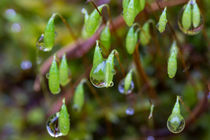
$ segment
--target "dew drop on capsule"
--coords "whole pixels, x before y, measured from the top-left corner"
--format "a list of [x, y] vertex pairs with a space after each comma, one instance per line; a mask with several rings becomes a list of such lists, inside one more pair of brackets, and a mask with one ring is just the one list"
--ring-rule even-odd
[[48, 132], [50, 136], [54, 137], [58, 137], [63, 135], [60, 131], [59, 126], [58, 128], [58, 123], [59, 113], [58, 113], [51, 115], [48, 119], [46, 125], [47, 132]]
[[128, 94], [132, 93], [132, 91], [134, 88], [134, 83], [132, 79], [132, 70], [129, 71], [129, 72], [123, 80], [121, 80], [118, 86], [118, 91], [122, 94]]
[[203, 18], [200, 12], [200, 10], [196, 2], [196, 0], [189, 0], [189, 1], [180, 11], [178, 18], [178, 25], [181, 31], [186, 34], [189, 35], [195, 35], [197, 34], [202, 30], [204, 22]]
[[185, 126], [185, 121], [182, 115], [181, 114], [179, 101], [179, 97], [177, 95], [177, 99], [171, 114], [168, 119], [167, 122], [167, 127], [170, 132], [174, 133], [178, 133], [182, 132]]

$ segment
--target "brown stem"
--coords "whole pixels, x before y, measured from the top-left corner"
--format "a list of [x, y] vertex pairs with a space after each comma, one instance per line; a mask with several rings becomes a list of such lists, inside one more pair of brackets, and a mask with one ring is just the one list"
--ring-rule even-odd
[[149, 94], [150, 98], [155, 99], [157, 99], [157, 94], [153, 87], [151, 85], [149, 81], [149, 79], [144, 70], [141, 63], [139, 54], [138, 49], [138, 45], [140, 44], [137, 44], [134, 52], [133, 57], [136, 67], [140, 77], [138, 78], [142, 78], [144, 82], [148, 88], [149, 90]]
[[[68, 59], [74, 59], [82, 57], [85, 54], [92, 48], [95, 43], [95, 42], [99, 37], [100, 33], [104, 26], [103, 24], [94, 35], [90, 38], [86, 40], [77, 40], [74, 44], [68, 45], [57, 51], [56, 53], [59, 58], [61, 58], [64, 53], [66, 53]], [[125, 23], [122, 16], [120, 15], [111, 23], [113, 23], [111, 27], [110, 28], [111, 31], [117, 30], [118, 29], [125, 25]], [[43, 75], [47, 73], [51, 63], [53, 57], [51, 56], [43, 63], [40, 70], [42, 74]], [[173, 6], [181, 4], [186, 2], [188, 0], [177, 0], [173, 1], [167, 1], [161, 2], [162, 6]], [[158, 6], [157, 6], [156, 2], [152, 3], [151, 2], [151, 6], [146, 6], [145, 8], [148, 13], [155, 12], [153, 11], [159, 10]], [[40, 81], [38, 76], [37, 75], [34, 85], [34, 89], [35, 91], [39, 91], [40, 89]]]

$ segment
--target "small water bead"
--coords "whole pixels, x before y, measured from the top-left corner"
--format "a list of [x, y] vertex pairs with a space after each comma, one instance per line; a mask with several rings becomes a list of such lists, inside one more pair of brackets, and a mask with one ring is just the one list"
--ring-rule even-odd
[[45, 49], [44, 44], [44, 34], [41, 34], [39, 38], [37, 39], [36, 46], [38, 49], [44, 51], [44, 47]]
[[132, 80], [129, 88], [126, 92], [125, 90], [124, 86], [125, 88], [125, 79], [124, 79], [122, 80], [121, 80], [118, 86], [118, 91], [122, 94], [127, 94], [125, 95], [132, 93], [132, 92], [134, 88], [134, 83]]
[[179, 102], [179, 98], [177, 95], [177, 99], [171, 114], [168, 119], [167, 122], [167, 126], [170, 132], [174, 133], [178, 133], [182, 132], [185, 126], [185, 121], [182, 115], [181, 114]]
[[59, 113], [58, 113], [51, 115], [48, 119], [46, 124], [47, 132], [48, 132], [50, 136], [54, 137], [58, 137], [63, 135], [60, 131], [58, 124]]
[[90, 80], [93, 85], [98, 88], [102, 88], [105, 87], [105, 71], [106, 61], [103, 61], [103, 62], [96, 66], [91, 69], [90, 76]]
[[133, 108], [132, 107], [128, 107], [125, 112], [126, 114], [130, 116], [134, 115], [135, 112]]
[[23, 70], [27, 70], [31, 68], [32, 66], [32, 65], [31, 61], [27, 60], [23, 61], [21, 63], [21, 69]]
[[[201, 16], [199, 8], [195, 0], [190, 0], [187, 5], [184, 6], [180, 11], [178, 18], [178, 25], [181, 31], [186, 34], [189, 35], [195, 35], [197, 34], [202, 30], [204, 22], [202, 15]], [[186, 12], [186, 7], [188, 8]]]

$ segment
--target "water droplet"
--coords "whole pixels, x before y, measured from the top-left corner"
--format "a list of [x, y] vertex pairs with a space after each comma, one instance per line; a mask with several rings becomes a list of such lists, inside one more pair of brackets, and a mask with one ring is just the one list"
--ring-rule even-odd
[[148, 136], [147, 139], [148, 140], [154, 140], [156, 139], [152, 136]]
[[126, 114], [131, 116], [134, 115], [135, 112], [133, 108], [132, 107], [128, 107], [125, 112]]
[[16, 11], [13, 9], [8, 9], [5, 11], [5, 15], [11, 17], [17, 16], [16, 15]]
[[38, 39], [36, 43], [36, 47], [40, 50], [44, 50], [44, 34], [41, 34], [41, 35]]
[[49, 73], [46, 73], [46, 78], [49, 79]]
[[92, 68], [91, 71], [90, 76], [90, 80], [93, 85], [98, 88], [101, 88], [106, 87], [105, 78], [105, 73], [106, 61], [104, 61], [97, 66]]
[[[186, 34], [189, 35], [195, 35], [199, 33], [200, 33], [200, 32], [202, 29], [204, 24], [204, 20], [202, 16], [201, 14], [200, 16], [200, 21], [197, 27], [195, 27], [194, 28], [193, 23], [191, 23], [191, 27], [188, 29], [184, 29], [183, 25], [182, 24], [182, 18], [185, 7], [185, 5], [180, 11], [178, 17], [178, 25], [181, 31]], [[193, 2], [192, 4], [191, 2], [191, 10], [192, 8]], [[191, 16], [191, 20], [192, 22], [192, 17]]]
[[122, 94], [127, 94], [125, 95], [132, 93], [132, 92], [134, 88], [134, 83], [135, 82], [131, 81], [130, 87], [126, 92], [124, 88], [125, 83], [125, 79], [122, 79], [118, 85], [118, 91]]
[[50, 136], [54, 137], [58, 137], [63, 135], [60, 131], [58, 124], [59, 113], [57, 113], [52, 115], [48, 118], [46, 126], [47, 130], [50, 135]]
[[167, 121], [167, 126], [170, 132], [175, 133], [180, 133], [182, 130], [183, 132], [183, 130], [185, 126], [185, 121], [182, 115], [181, 114], [179, 102], [179, 98], [177, 95], [177, 100], [172, 111], [172, 112]]
[[13, 23], [11, 26], [11, 31], [14, 32], [20, 32], [21, 31], [21, 27], [19, 23]]
[[30, 61], [26, 60], [24, 61], [22, 61], [21, 64], [21, 69], [26, 70], [31, 68], [32, 67], [32, 63]]
[[175, 133], [180, 133], [182, 130], [183, 132], [183, 130], [185, 126], [185, 122], [184, 118], [180, 115], [173, 115], [175, 116], [170, 116], [167, 122], [167, 126], [170, 132]]

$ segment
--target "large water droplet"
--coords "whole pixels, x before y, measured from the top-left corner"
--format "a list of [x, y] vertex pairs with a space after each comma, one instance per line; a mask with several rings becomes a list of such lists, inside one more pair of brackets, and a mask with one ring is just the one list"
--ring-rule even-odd
[[105, 71], [106, 61], [103, 61], [103, 62], [99, 64], [99, 65], [92, 68], [90, 74], [90, 80], [93, 85], [98, 88], [101, 88], [106, 87], [105, 78]]
[[44, 51], [44, 47], [45, 49], [44, 44], [44, 34], [41, 34], [41, 35], [38, 39], [36, 43], [36, 47], [40, 50]]
[[[195, 35], [199, 33], [200, 33], [200, 32], [202, 29], [204, 24], [204, 20], [202, 16], [202, 14], [200, 14], [200, 22], [198, 26], [196, 27], [193, 26], [193, 23], [191, 23], [191, 27], [188, 29], [187, 30], [185, 29], [184, 28], [182, 24], [182, 18], [185, 7], [185, 5], [180, 11], [178, 17], [178, 25], [181, 31], [186, 34], [189, 35]], [[192, 22], [192, 17], [191, 20]]]
[[50, 136], [54, 137], [58, 137], [63, 135], [60, 131], [58, 124], [58, 121], [59, 113], [57, 113], [52, 115], [48, 118], [46, 126], [47, 130], [50, 135]]
[[128, 107], [125, 112], [126, 114], [131, 116], [134, 115], [135, 112], [133, 108], [132, 107]]
[[167, 126], [170, 132], [175, 133], [180, 133], [182, 130], [183, 132], [183, 130], [185, 126], [185, 121], [183, 117], [181, 115], [177, 114], [171, 114], [169, 118], [168, 117]]
[[124, 88], [125, 83], [124, 85], [125, 81], [124, 80], [126, 79], [122, 79], [118, 85], [118, 91], [122, 94], [127, 94], [125, 95], [132, 93], [132, 92], [134, 88], [134, 83], [132, 80], [129, 88], [126, 92]]

